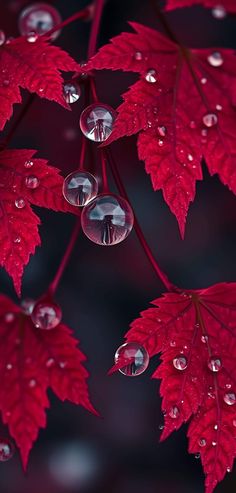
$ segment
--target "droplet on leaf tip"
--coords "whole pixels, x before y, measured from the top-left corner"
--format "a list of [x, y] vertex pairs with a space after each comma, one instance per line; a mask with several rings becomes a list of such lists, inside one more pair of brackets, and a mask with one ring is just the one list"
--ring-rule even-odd
[[76, 82], [72, 81], [70, 82], [65, 82], [63, 85], [63, 89], [64, 97], [65, 101], [69, 104], [72, 104], [78, 101], [81, 95], [81, 90], [79, 84]]
[[212, 13], [213, 17], [219, 20], [224, 19], [226, 17], [227, 13], [225, 7], [223, 5], [219, 4], [212, 8]]
[[124, 375], [132, 377], [137, 376], [143, 373], [147, 369], [149, 362], [149, 356], [147, 350], [142, 346], [138, 343], [134, 342], [127, 342], [119, 347], [116, 352], [114, 359], [115, 365], [120, 365], [118, 364], [124, 362], [124, 366], [118, 370]]

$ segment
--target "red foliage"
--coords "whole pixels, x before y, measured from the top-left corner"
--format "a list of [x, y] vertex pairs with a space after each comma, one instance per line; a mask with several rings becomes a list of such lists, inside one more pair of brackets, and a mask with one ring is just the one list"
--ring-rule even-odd
[[78, 341], [72, 337], [70, 329], [62, 324], [50, 331], [37, 329], [33, 324], [30, 317], [24, 314], [18, 306], [5, 296], [0, 295], [0, 370], [1, 378], [0, 401], [0, 408], [4, 422], [9, 426], [10, 433], [15, 440], [20, 450], [23, 466], [26, 467], [30, 450], [38, 435], [39, 428], [44, 428], [46, 424], [46, 417], [45, 410], [49, 405], [46, 390], [50, 387], [57, 396], [63, 401], [67, 399], [76, 404], [80, 404], [90, 411], [96, 413], [89, 399], [88, 390], [86, 381], [88, 374], [82, 363], [87, 359], [77, 347]]
[[[189, 205], [194, 200], [195, 194], [196, 180], [202, 180], [201, 158], [204, 157], [211, 175], [217, 173], [222, 181], [235, 193], [236, 189], [235, 157], [236, 147], [235, 108], [236, 97], [235, 84], [236, 73], [235, 55], [232, 49], [201, 49], [187, 50], [180, 47], [156, 31], [136, 23], [130, 23], [137, 33], [124, 33], [112, 39], [111, 43], [101, 48], [97, 55], [88, 63], [88, 68], [131, 71], [139, 73], [141, 77], [123, 97], [124, 101], [118, 109], [118, 115], [114, 129], [106, 144], [124, 136], [139, 132], [138, 143], [139, 158], [145, 161], [147, 171], [151, 176], [153, 186], [155, 190], [162, 189], [165, 200], [177, 218], [182, 236], [184, 233], [186, 217]], [[144, 78], [150, 68], [156, 71], [157, 82], [151, 83]]]
[[213, 8], [219, 5], [225, 8], [226, 11], [231, 12], [236, 12], [236, 5], [235, 0], [220, 0], [218, 3], [217, 0], [167, 0], [166, 10], [172, 10], [177, 8], [186, 7], [190, 7], [194, 5], [198, 5], [202, 4], [204, 7], [209, 8]]
[[11, 117], [13, 104], [21, 102], [20, 87], [38, 95], [39, 96], [56, 102], [67, 108], [69, 107], [65, 102], [62, 91], [62, 77], [59, 71], [76, 71], [78, 67], [76, 63], [66, 52], [55, 46], [50, 45], [45, 37], [40, 36], [35, 42], [30, 42], [24, 37], [17, 38], [0, 46], [0, 131], [4, 128], [6, 121]]
[[[14, 285], [18, 294], [20, 294], [21, 288], [21, 282], [24, 266], [28, 263], [30, 255], [34, 253], [36, 246], [40, 245], [40, 238], [38, 232], [39, 219], [32, 210], [30, 204], [51, 209], [55, 211], [76, 212], [65, 200], [62, 194], [62, 188], [63, 178], [59, 174], [59, 170], [48, 165], [46, 160], [42, 159], [34, 158], [35, 150], [21, 150], [6, 150], [0, 152], [0, 228], [1, 240], [0, 265], [4, 267], [13, 279]], [[35, 188], [29, 188], [26, 183], [29, 176], [39, 180], [39, 185]], [[23, 208], [17, 208], [15, 204], [19, 199], [24, 202]]]
[[[236, 396], [236, 341], [235, 337], [236, 317], [236, 283], [229, 284], [221, 283], [206, 289], [179, 293], [169, 293], [153, 301], [155, 308], [150, 308], [142, 312], [140, 317], [133, 322], [126, 336], [127, 342], [136, 341], [145, 347], [151, 356], [161, 353], [162, 362], [152, 377], [162, 380], [160, 391], [162, 398], [162, 407], [165, 418], [165, 425], [161, 438], [165, 439], [185, 422], [191, 420], [188, 431], [189, 443], [189, 452], [194, 453], [200, 453], [203, 466], [206, 477], [206, 493], [211, 493], [218, 482], [222, 480], [226, 472], [231, 470], [236, 453], [236, 420], [235, 416]], [[209, 369], [212, 364], [215, 371]]]

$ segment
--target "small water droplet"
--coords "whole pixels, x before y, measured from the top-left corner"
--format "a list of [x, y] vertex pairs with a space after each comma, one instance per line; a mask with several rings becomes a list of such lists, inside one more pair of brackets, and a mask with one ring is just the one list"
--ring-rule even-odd
[[218, 111], [222, 111], [222, 105], [218, 104], [216, 104], [216, 110]]
[[205, 447], [206, 446], [206, 442], [205, 438], [200, 438], [198, 443], [200, 447]]
[[12, 364], [8, 363], [6, 366], [7, 371], [8, 370], [12, 370], [13, 366]]
[[206, 335], [202, 335], [201, 338], [201, 342], [205, 344], [208, 342], [208, 336]]
[[31, 160], [27, 160], [26, 162], [25, 160], [24, 167], [28, 169], [29, 168], [31, 168], [34, 164], [35, 163]]
[[232, 406], [233, 405], [236, 403], [236, 394], [233, 392], [229, 392], [224, 395], [224, 402], [228, 405]]
[[227, 13], [225, 8], [221, 5], [217, 5], [212, 9], [212, 13], [213, 17], [219, 20], [224, 19], [226, 17]]
[[170, 410], [169, 412], [169, 416], [173, 419], [177, 419], [179, 417], [180, 413], [179, 408], [177, 406], [173, 406]]
[[158, 144], [161, 148], [164, 144], [164, 141], [161, 139], [158, 140]]
[[216, 441], [212, 441], [212, 446], [214, 446], [214, 448], [217, 444], [217, 442]]
[[205, 85], [207, 82], [207, 78], [203, 77], [202, 79], [201, 77], [201, 84]]
[[196, 127], [196, 122], [192, 120], [192, 122], [191, 120], [189, 125], [191, 129], [195, 129]]
[[9, 79], [5, 79], [4, 81], [3, 79], [3, 86], [8, 87], [10, 83]]
[[34, 388], [35, 387], [37, 382], [36, 381], [35, 379], [31, 379], [29, 382], [29, 386], [30, 388]]
[[170, 345], [171, 347], [175, 347], [176, 345], [176, 341], [170, 341]]
[[20, 243], [21, 242], [21, 238], [22, 237], [18, 236], [14, 238], [14, 243]]
[[6, 39], [5, 34], [3, 30], [0, 30], [0, 46], [2, 46], [5, 42]]
[[194, 158], [193, 157], [191, 154], [187, 154], [189, 155], [187, 156], [189, 161], [192, 162]]
[[149, 69], [145, 75], [145, 80], [150, 83], [156, 83], [157, 81], [157, 73], [155, 69]]
[[24, 199], [22, 198], [18, 198], [20, 199], [16, 199], [15, 202], [15, 206], [19, 209], [20, 209], [24, 208], [26, 204]]
[[229, 467], [227, 467], [226, 471], [227, 469], [227, 473], [230, 473], [231, 472], [231, 468]]
[[28, 34], [26, 38], [29, 43], [33, 43], [37, 41], [38, 37], [38, 35], [34, 32], [32, 32]]
[[65, 100], [68, 104], [72, 104], [78, 101], [81, 95], [81, 90], [79, 84], [73, 81], [71, 82], [65, 82], [63, 86], [63, 91]]
[[234, 419], [232, 423], [235, 428], [236, 426], [236, 419]]
[[211, 357], [208, 362], [208, 367], [212, 372], [216, 372], [220, 371], [222, 367], [222, 363], [219, 357]]
[[65, 368], [67, 363], [63, 361], [58, 363], [60, 364], [59, 365], [61, 369], [64, 369]]
[[185, 356], [179, 355], [173, 359], [173, 365], [177, 370], [181, 370], [181, 371], [186, 369], [187, 367], [187, 360]]
[[36, 176], [30, 175], [25, 178], [25, 183], [26, 187], [31, 189], [35, 189], [39, 186], [40, 182], [38, 178]]
[[35, 303], [35, 301], [33, 299], [27, 298], [21, 302], [22, 311], [27, 315], [31, 315], [33, 311]]
[[203, 116], [202, 120], [205, 126], [210, 128], [211, 127], [215, 126], [218, 122], [218, 118], [216, 114], [214, 113], [208, 113]]
[[222, 56], [220, 52], [212, 52], [207, 58], [208, 61], [210, 65], [214, 67], [218, 67], [222, 65], [224, 61]]
[[143, 58], [143, 56], [141, 52], [139, 51], [137, 51], [134, 56], [135, 60], [137, 61], [141, 61]]
[[167, 130], [165, 126], [158, 126], [158, 132], [161, 137], [162, 137], [166, 136], [167, 132]]
[[216, 423], [214, 426], [214, 430], [218, 430], [218, 425]]
[[195, 454], [195, 459], [200, 459], [200, 453], [196, 453], [198, 454]]
[[224, 386], [228, 389], [231, 389], [232, 385], [229, 383], [228, 383]]
[[165, 427], [164, 424], [160, 424], [158, 427], [161, 432]]
[[4, 317], [4, 319], [6, 323], [10, 323], [14, 321], [15, 320], [15, 316], [14, 313], [9, 313], [11, 312], [7, 313], [6, 313]]
[[46, 363], [46, 367], [49, 368], [53, 366], [55, 362], [56, 361], [52, 358], [49, 358]]

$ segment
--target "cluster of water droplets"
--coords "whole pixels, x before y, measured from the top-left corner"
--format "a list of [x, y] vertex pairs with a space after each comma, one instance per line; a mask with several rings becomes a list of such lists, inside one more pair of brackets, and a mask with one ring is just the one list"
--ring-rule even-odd
[[[26, 187], [27, 188], [33, 190], [38, 188], [40, 184], [40, 180], [39, 179], [36, 175], [32, 174], [25, 176], [24, 183]], [[26, 200], [22, 197], [17, 197], [14, 202], [17, 209], [23, 209], [26, 205]], [[26, 160], [23, 166], [27, 169], [31, 169], [34, 165], [34, 161], [32, 160]], [[18, 240], [15, 241], [15, 243], [20, 243], [19, 237], [18, 236]]]

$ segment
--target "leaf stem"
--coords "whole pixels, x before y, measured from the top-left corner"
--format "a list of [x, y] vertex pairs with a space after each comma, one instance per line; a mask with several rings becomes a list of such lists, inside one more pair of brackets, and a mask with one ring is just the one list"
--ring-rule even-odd
[[57, 289], [62, 276], [67, 266], [71, 256], [74, 247], [77, 240], [80, 229], [81, 223], [80, 218], [80, 214], [79, 217], [78, 217], [70, 238], [69, 242], [63, 256], [56, 273], [53, 280], [50, 284], [48, 288], [47, 292], [50, 296], [54, 295]]
[[88, 59], [89, 59], [95, 54], [96, 50], [97, 42], [102, 14], [104, 6], [105, 0], [95, 0], [95, 10], [93, 18], [90, 36], [89, 40], [88, 51]]
[[[168, 291], [176, 291], [176, 285], [172, 284], [155, 259], [153, 254], [146, 240], [138, 221], [134, 213], [134, 227], [136, 234], [143, 249], [147, 257], [155, 272], [162, 282]], [[106, 153], [112, 174], [118, 190], [121, 195], [129, 202], [129, 198], [128, 197], [116, 164], [114, 159], [110, 150], [105, 149], [105, 153]]]
[[87, 19], [91, 17], [93, 3], [85, 8], [79, 11], [78, 11], [63, 21], [59, 24], [55, 26], [50, 30], [43, 34], [42, 37], [50, 37], [53, 33], [62, 29], [73, 22], [79, 19]]
[[107, 158], [103, 149], [100, 150], [101, 161], [102, 179], [102, 187], [103, 193], [109, 193], [109, 187], [107, 173]]

